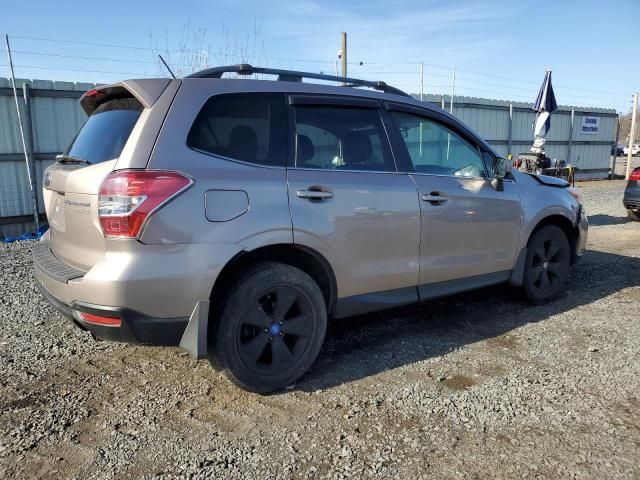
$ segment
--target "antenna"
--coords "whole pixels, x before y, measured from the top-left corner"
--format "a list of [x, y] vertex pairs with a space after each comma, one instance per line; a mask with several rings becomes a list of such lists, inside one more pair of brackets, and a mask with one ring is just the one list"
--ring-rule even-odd
[[161, 61], [164, 65], [170, 74], [173, 78], [174, 79], [176, 79], [176, 77], [165, 60], [164, 59], [159, 53], [158, 56]]

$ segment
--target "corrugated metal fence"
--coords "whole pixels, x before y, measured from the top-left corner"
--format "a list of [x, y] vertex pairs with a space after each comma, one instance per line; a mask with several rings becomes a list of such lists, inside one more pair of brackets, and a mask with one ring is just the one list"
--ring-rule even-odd
[[[35, 178], [38, 188], [40, 212], [44, 212], [41, 190], [41, 182], [44, 169], [54, 161], [56, 155], [62, 152], [86, 119], [86, 115], [78, 103], [79, 96], [96, 84], [38, 80], [30, 80], [16, 79], [25, 133], [33, 132], [32, 138], [27, 140], [33, 144]], [[0, 218], [33, 215], [30, 196], [28, 179], [10, 79], [0, 78]], [[27, 115], [23, 85], [28, 82], [27, 94], [30, 107]]]
[[[42, 213], [41, 183], [43, 170], [54, 161], [55, 155], [64, 150], [86, 118], [77, 100], [83, 92], [95, 86], [94, 84], [20, 79], [17, 83], [27, 133], [33, 132], [33, 143], [35, 174], [38, 190], [40, 209]], [[615, 110], [562, 107], [552, 117], [552, 127], [547, 139], [546, 150], [549, 157], [567, 160], [581, 169], [577, 177], [606, 177], [609, 171], [610, 152], [615, 140], [617, 117]], [[464, 97], [457, 97], [454, 102], [453, 113], [481, 135], [503, 155], [529, 151], [533, 139], [531, 126], [534, 119], [531, 104]], [[27, 216], [32, 214], [28, 180], [22, 148], [10, 80], [0, 77], [0, 218]], [[597, 134], [582, 134], [580, 130], [583, 116], [598, 117], [599, 127]], [[440, 106], [443, 99], [440, 95], [426, 95], [424, 100]], [[23, 85], [28, 82], [27, 94], [30, 100], [29, 115], [26, 115]], [[445, 105], [448, 110], [448, 97], [444, 97]], [[30, 117], [30, 125], [26, 124]]]

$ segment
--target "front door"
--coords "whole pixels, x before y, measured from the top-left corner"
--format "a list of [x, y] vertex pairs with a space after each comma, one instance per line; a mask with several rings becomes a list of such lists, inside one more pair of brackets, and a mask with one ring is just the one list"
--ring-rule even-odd
[[309, 247], [319, 252], [330, 262], [336, 277], [338, 299], [392, 290], [398, 294], [389, 301], [410, 303], [417, 300], [416, 288], [419, 272], [420, 215], [418, 195], [414, 182], [407, 173], [397, 173], [376, 103], [342, 104], [338, 98], [333, 105], [327, 96], [317, 103], [310, 98], [291, 100], [292, 138], [295, 153], [288, 168], [289, 200], [293, 225], [294, 243]]
[[471, 287], [494, 281], [506, 280], [515, 263], [521, 219], [520, 198], [513, 182], [505, 180], [503, 192], [493, 188], [479, 147], [465, 138], [451, 126], [440, 123], [434, 119], [412, 113], [391, 111], [389, 116], [403, 141], [420, 198], [421, 220], [420, 271], [421, 297], [429, 297], [429, 286], [443, 282], [460, 281], [452, 284], [455, 289], [463, 289], [466, 281]]

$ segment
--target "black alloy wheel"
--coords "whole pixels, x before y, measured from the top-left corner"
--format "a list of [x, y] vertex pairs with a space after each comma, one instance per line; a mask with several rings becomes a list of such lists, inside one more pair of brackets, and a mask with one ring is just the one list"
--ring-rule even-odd
[[562, 229], [554, 225], [547, 225], [535, 232], [529, 242], [528, 247], [523, 288], [527, 300], [534, 304], [543, 304], [555, 298], [564, 290], [568, 277], [571, 260], [571, 250], [567, 236]]
[[326, 332], [327, 314], [325, 299], [318, 285], [307, 273], [293, 266], [276, 262], [259, 262], [250, 268], [231, 285], [227, 298], [223, 301], [222, 312], [212, 327], [209, 345], [209, 358], [214, 367], [219, 368], [233, 383], [249, 391], [265, 393], [289, 386], [302, 376], [313, 364], [319, 353]]

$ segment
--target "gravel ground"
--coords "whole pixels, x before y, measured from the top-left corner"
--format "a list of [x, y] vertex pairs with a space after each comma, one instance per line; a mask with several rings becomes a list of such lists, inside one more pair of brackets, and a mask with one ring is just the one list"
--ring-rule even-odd
[[268, 396], [249, 394], [234, 387], [202, 361], [198, 363], [180, 350], [129, 346], [94, 341], [48, 307], [37, 293], [32, 279], [29, 242], [0, 246], [1, 275], [0, 292], [0, 475], [5, 478], [315, 478], [384, 477], [407, 478], [640, 478], [640, 323], [640, 224], [629, 223], [621, 204], [624, 181], [580, 183], [591, 224], [588, 253], [573, 271], [566, 295], [550, 305], [534, 308], [523, 303], [505, 287], [496, 287], [413, 306], [332, 323], [318, 363], [292, 390]]

